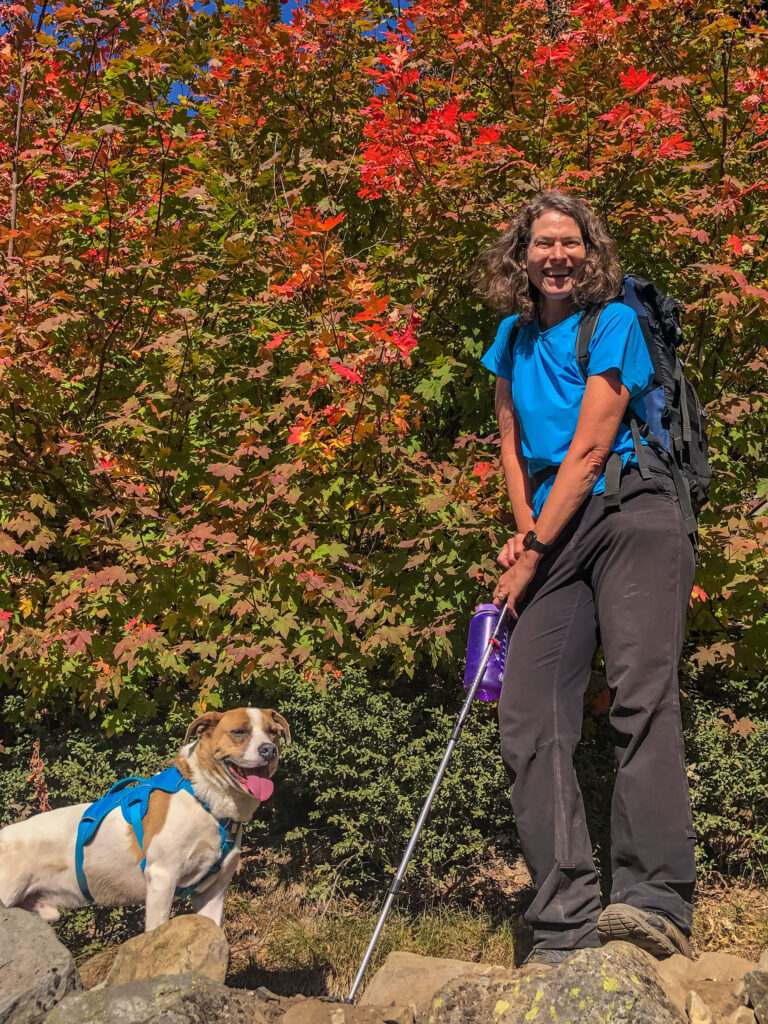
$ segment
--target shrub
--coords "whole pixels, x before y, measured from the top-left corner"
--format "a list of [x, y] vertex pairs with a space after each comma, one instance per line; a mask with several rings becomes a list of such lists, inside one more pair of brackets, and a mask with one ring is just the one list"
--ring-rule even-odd
[[[332, 882], [345, 891], [362, 891], [372, 877], [395, 874], [459, 712], [461, 694], [455, 691], [443, 706], [419, 694], [372, 690], [363, 673], [347, 673], [323, 692], [300, 680], [279, 705], [290, 721], [298, 742], [285, 756], [286, 786], [290, 794], [284, 805], [292, 815], [301, 807], [301, 818], [286, 835], [289, 842], [301, 842], [319, 871], [322, 891]], [[443, 890], [459, 868], [480, 857], [499, 830], [511, 830], [506, 777], [499, 753], [495, 706], [475, 704], [448, 768], [419, 842], [405, 888]]]

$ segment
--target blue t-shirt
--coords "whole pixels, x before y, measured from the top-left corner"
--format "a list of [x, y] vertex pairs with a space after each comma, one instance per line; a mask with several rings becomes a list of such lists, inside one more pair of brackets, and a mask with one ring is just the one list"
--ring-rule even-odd
[[[551, 328], [540, 332], [537, 320], [519, 330], [514, 349], [514, 359], [510, 357], [508, 341], [517, 316], [508, 317], [500, 323], [494, 343], [482, 358], [482, 363], [493, 373], [511, 382], [512, 398], [519, 426], [523, 453], [531, 476], [544, 468], [561, 464], [574, 436], [585, 386], [576, 358], [576, 342], [578, 327], [582, 313], [578, 312]], [[635, 312], [623, 303], [610, 303], [603, 310], [589, 348], [588, 375], [600, 374], [612, 368], [618, 370], [622, 382], [630, 393], [630, 407], [642, 421], [646, 418], [644, 394], [653, 380], [653, 367]], [[621, 423], [611, 450], [621, 454], [623, 466], [636, 461], [630, 428]], [[533, 496], [533, 517], [538, 517], [554, 481], [554, 475], [542, 484]], [[593, 494], [604, 493], [604, 473], [593, 487]]]

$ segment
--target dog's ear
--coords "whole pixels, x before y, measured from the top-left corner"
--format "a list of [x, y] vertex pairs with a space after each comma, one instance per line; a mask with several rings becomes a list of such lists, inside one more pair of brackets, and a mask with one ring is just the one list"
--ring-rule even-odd
[[277, 727], [280, 734], [285, 741], [286, 745], [290, 745], [291, 741], [291, 735], [289, 726], [285, 718], [274, 710], [268, 709], [265, 713], [271, 716]]
[[184, 740], [184, 744], [188, 743], [192, 738], [198, 738], [207, 731], [213, 729], [218, 722], [224, 715], [220, 712], [207, 712], [195, 720], [188, 728]]

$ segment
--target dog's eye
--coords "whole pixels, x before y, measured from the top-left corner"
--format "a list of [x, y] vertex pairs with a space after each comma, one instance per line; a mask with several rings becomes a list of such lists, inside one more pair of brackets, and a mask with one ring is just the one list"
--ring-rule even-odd
[[249, 729], [235, 729], [230, 731], [230, 735], [233, 736], [240, 737], [249, 735]]

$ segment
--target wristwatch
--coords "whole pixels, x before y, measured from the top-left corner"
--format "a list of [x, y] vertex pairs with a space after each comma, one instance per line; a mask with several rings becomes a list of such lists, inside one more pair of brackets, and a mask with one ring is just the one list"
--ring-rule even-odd
[[523, 548], [527, 550], [532, 550], [543, 555], [549, 553], [551, 549], [551, 546], [539, 541], [534, 530], [529, 530], [526, 534], [523, 540]]

